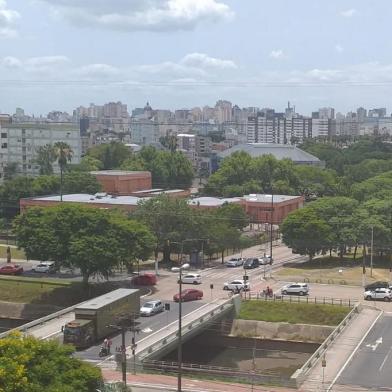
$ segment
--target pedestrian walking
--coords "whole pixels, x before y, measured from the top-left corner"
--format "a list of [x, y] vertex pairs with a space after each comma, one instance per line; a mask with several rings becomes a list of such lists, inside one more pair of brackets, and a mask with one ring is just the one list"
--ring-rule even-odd
[[109, 338], [107, 341], [108, 354], [109, 352], [110, 354], [112, 344], [112, 340]]

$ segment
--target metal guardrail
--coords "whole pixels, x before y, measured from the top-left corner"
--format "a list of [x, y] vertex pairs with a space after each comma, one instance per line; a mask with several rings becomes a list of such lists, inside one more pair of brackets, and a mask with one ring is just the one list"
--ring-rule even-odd
[[246, 293], [242, 293], [242, 299], [247, 300], [259, 300], [277, 302], [302, 303], [310, 304], [327, 305], [333, 305], [353, 307], [357, 305], [360, 302], [356, 299], [346, 299], [327, 297], [311, 297], [304, 295], [305, 296], [287, 295], [273, 295], [272, 297], [263, 295], [263, 293], [255, 292], [248, 292]]
[[59, 311], [30, 322], [2, 333], [0, 335], [0, 339], [6, 337], [11, 333], [16, 331], [25, 332], [29, 329], [34, 327], [38, 325], [41, 325], [47, 322], [60, 317], [72, 311], [78, 306], [81, 304], [77, 304], [70, 307], [63, 309]]
[[359, 305], [353, 306], [353, 308], [342, 321], [331, 333], [309, 359], [305, 363], [304, 365], [293, 374], [291, 378], [296, 381], [297, 387], [301, 385], [305, 379], [306, 376], [309, 372], [317, 363], [322, 357], [328, 348], [344, 330], [348, 324], [352, 321], [353, 317], [360, 311]]
[[[222, 377], [226, 379], [241, 379], [249, 383], [253, 378], [253, 381], [263, 384], [284, 386], [289, 387], [296, 387], [296, 382], [289, 377], [284, 377], [268, 372], [261, 372], [257, 370], [249, 370], [249, 371], [233, 368], [215, 366], [189, 363], [182, 363], [182, 369], [184, 373], [193, 374], [204, 374]], [[163, 371], [176, 373], [178, 370], [178, 363], [176, 362], [159, 361], [151, 360], [147, 360], [143, 362], [143, 367], [146, 369]]]
[[[225, 303], [220, 305], [216, 308], [205, 313], [199, 317], [195, 320], [191, 320], [187, 322], [183, 323], [182, 330], [182, 336], [184, 336], [198, 327], [208, 322], [212, 319], [221, 314], [225, 311], [230, 309], [234, 306], [232, 301], [230, 299]], [[152, 353], [156, 352], [176, 340], [178, 336], [177, 326], [174, 331], [170, 332], [167, 336], [163, 338], [159, 337], [152, 344], [138, 352], [136, 354], [139, 360], [142, 360]], [[185, 315], [184, 319], [187, 317]]]

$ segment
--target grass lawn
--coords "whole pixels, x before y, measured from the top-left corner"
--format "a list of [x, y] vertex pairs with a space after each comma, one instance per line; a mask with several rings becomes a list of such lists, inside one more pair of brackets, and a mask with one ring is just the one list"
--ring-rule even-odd
[[57, 286], [46, 284], [41, 285], [37, 283], [21, 283], [17, 281], [9, 279], [11, 280], [0, 280], [0, 301], [14, 302], [23, 303], [30, 303], [34, 302], [38, 300], [45, 294], [47, 294], [59, 286]]
[[330, 325], [331, 326], [337, 325], [341, 322], [351, 309], [343, 306], [327, 305], [304, 304], [280, 302], [251, 300], [242, 303], [238, 319], [274, 322], [286, 322], [296, 324]]
[[[362, 285], [362, 260], [353, 261], [352, 259], [339, 260], [341, 258], [327, 258], [318, 258], [312, 261], [299, 264], [288, 264], [279, 271], [275, 272], [274, 277], [278, 279], [292, 281], [303, 281], [308, 278], [310, 282], [328, 283], [337, 284], [341, 283], [351, 285]], [[370, 268], [367, 264], [366, 269], [366, 280], [367, 284], [377, 281], [390, 281], [390, 276], [389, 269], [381, 266], [374, 267], [372, 276], [370, 276]]]
[[[12, 248], [11, 249], [11, 261], [13, 261], [13, 259], [21, 259], [26, 260], [26, 256], [23, 250], [22, 249]], [[6, 258], [7, 256], [6, 252], [7, 248], [7, 245], [4, 245], [0, 244], [0, 258]]]

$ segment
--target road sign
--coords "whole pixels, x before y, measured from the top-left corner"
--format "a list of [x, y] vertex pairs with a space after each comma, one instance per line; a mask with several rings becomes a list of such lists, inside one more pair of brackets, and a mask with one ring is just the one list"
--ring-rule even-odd
[[210, 286], [211, 291], [214, 287], [212, 283], [211, 282]]
[[322, 359], [322, 367], [326, 367], [326, 359]]
[[246, 275], [244, 275], [243, 278], [244, 281], [248, 281], [249, 279], [250, 278]]

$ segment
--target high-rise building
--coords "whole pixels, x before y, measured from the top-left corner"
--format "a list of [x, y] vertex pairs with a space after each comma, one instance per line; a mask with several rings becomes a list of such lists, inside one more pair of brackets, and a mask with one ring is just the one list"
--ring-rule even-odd
[[357, 118], [359, 122], [361, 122], [365, 121], [365, 120], [367, 116], [367, 110], [365, 108], [361, 107], [360, 106], [357, 110]]
[[[79, 127], [72, 124], [44, 124], [34, 123], [26, 124], [19, 123], [0, 126], [1, 137], [0, 146], [0, 179], [4, 178], [4, 168], [11, 163], [16, 163], [18, 172], [24, 175], [38, 175], [40, 169], [35, 161], [38, 148], [45, 145], [53, 145], [57, 142], [65, 142], [70, 146], [73, 152], [72, 159], [70, 163], [75, 164], [79, 163], [82, 155], [82, 144]], [[54, 172], [59, 173], [59, 168], [57, 163], [53, 163]]]
[[368, 117], [380, 117], [378, 118], [386, 117], [386, 108], [375, 108], [368, 111]]
[[215, 112], [216, 120], [218, 124], [221, 124], [225, 122], [228, 122], [232, 121], [232, 103], [228, 101], [222, 100], [220, 100], [216, 102], [215, 108]]
[[318, 112], [319, 114], [319, 119], [334, 119], [335, 117], [335, 109], [330, 107], [323, 107], [325, 108], [320, 108]]

